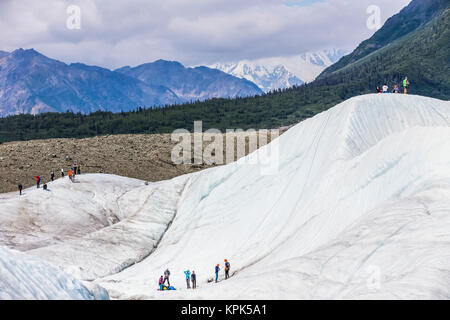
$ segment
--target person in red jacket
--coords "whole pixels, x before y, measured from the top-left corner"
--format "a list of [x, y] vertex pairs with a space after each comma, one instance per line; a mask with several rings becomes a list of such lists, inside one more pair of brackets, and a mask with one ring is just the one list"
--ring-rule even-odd
[[40, 176], [35, 176], [36, 181], [37, 185], [37, 188], [40, 188], [40, 182], [41, 180]]

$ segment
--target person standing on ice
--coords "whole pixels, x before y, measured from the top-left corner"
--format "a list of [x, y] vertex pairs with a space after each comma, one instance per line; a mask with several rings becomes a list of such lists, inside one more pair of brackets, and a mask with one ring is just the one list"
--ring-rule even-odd
[[404, 81], [403, 79], [404, 94], [407, 94], [407, 89], [409, 85], [408, 77], [405, 77]]
[[18, 187], [20, 195], [22, 195], [22, 192], [23, 188], [22, 183], [19, 182]]
[[192, 289], [196, 289], [196, 275], [194, 270], [193, 270], [191, 275]]
[[385, 83], [382, 88], [383, 93], [388, 93], [388, 90], [389, 88], [386, 83]]
[[215, 268], [215, 275], [216, 273], [215, 281], [217, 284], [218, 280], [218, 276], [220, 269], [220, 264], [217, 264]]
[[187, 289], [190, 289], [190, 280], [191, 274], [189, 270], [188, 270], [184, 271], [184, 272], [186, 276]]
[[37, 188], [40, 188], [40, 176], [35, 176], [36, 181], [37, 185]]
[[228, 259], [224, 259], [225, 265], [225, 279], [228, 279], [229, 277], [230, 263], [226, 260]]
[[64, 170], [65, 169], [61, 168], [61, 177], [64, 178]]
[[82, 165], [78, 164], [77, 169], [77, 174], [80, 175], [81, 173], [81, 166]]
[[70, 169], [68, 173], [69, 177], [69, 178], [73, 183], [73, 173], [71, 169]]
[[164, 285], [167, 279], [168, 287], [170, 287], [170, 283], [169, 279], [170, 273], [169, 269], [166, 269], [164, 272], [164, 278], [163, 283]]
[[50, 177], [51, 181], [54, 181], [54, 177], [55, 177], [54, 173], [52, 170]]
[[164, 280], [162, 274], [159, 279], [159, 290], [161, 290], [162, 292], [163, 288], [163, 282]]

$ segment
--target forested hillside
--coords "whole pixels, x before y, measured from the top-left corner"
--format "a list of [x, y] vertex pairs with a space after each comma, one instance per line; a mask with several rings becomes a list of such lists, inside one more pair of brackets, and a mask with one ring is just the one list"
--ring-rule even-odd
[[412, 32], [352, 63], [309, 84], [288, 89], [271, 92], [262, 96], [231, 99], [213, 99], [202, 102], [197, 102], [146, 110], [141, 108], [131, 112], [114, 114], [107, 112], [97, 112], [87, 115], [68, 113], [48, 113], [35, 116], [28, 115], [14, 116], [0, 119], [0, 141], [26, 140], [40, 138], [69, 137], [83, 137], [108, 134], [129, 133], [164, 133], [179, 128], [191, 129], [195, 120], [203, 120], [203, 129], [216, 128], [223, 130], [227, 128], [272, 128], [292, 124], [321, 112], [350, 97], [375, 91], [375, 87], [386, 82], [390, 87], [399, 82], [407, 75], [411, 84], [409, 93], [444, 99], [450, 98], [450, 19], [450, 10], [448, 9]]

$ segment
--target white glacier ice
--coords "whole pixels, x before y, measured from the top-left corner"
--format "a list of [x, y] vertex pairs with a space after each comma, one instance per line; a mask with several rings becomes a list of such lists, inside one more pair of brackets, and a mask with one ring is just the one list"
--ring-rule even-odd
[[[12, 193], [0, 196], [2, 206], [0, 244], [18, 248], [62, 268], [68, 273], [106, 288], [113, 298], [276, 299], [450, 299], [450, 158], [450, 102], [412, 95], [374, 94], [352, 98], [325, 112], [294, 126], [279, 138], [279, 167], [273, 175], [261, 175], [261, 165], [239, 162], [147, 185], [141, 181], [108, 175], [81, 175], [79, 185], [60, 180], [51, 184], [46, 206], [59, 208], [50, 212], [33, 211], [25, 198], [40, 197], [41, 190], [29, 189], [23, 199]], [[231, 261], [232, 278], [216, 283], [207, 283], [217, 263], [223, 264], [224, 257]], [[156, 291], [158, 278], [167, 267], [171, 270], [171, 282], [178, 290], [171, 292]], [[43, 222], [52, 220], [56, 214], [61, 221], [72, 216], [65, 230], [69, 237], [60, 237], [61, 228], [47, 228]], [[183, 270], [196, 270], [198, 290], [186, 290]], [[101, 221], [85, 233], [80, 226], [91, 223], [93, 214]], [[68, 187], [81, 198], [57, 196]], [[249, 157], [264, 156], [265, 147]], [[42, 222], [35, 231], [33, 221]], [[34, 233], [27, 232], [27, 221]], [[19, 212], [27, 211], [27, 220]], [[100, 183], [106, 188], [95, 188]]]
[[57, 268], [47, 263], [18, 251], [0, 247], [0, 300], [21, 299], [40, 299], [77, 300], [108, 299], [109, 297], [106, 291], [101, 287], [94, 285], [88, 285], [92, 288], [89, 290], [78, 280], [69, 276]]

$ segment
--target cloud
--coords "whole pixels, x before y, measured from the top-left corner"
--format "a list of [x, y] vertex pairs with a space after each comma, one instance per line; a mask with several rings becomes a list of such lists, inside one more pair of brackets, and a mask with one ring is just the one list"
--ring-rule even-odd
[[[188, 65], [292, 55], [332, 47], [351, 49], [375, 32], [366, 28], [367, 15], [366, 10], [369, 5], [380, 6], [383, 22], [410, 2], [410, 0], [319, 0], [165, 0], [158, 1], [138, 0], [119, 1], [105, 0], [43, 0], [39, 1], [29, 0], [18, 1], [2, 0], [0, 4], [0, 49], [11, 51], [19, 47], [33, 48], [49, 56], [67, 62], [81, 62], [113, 68], [125, 65], [134, 65], [158, 59], [176, 60]], [[66, 10], [69, 5], [78, 5], [81, 10], [81, 30], [71, 30], [66, 27], [67, 14]]]

